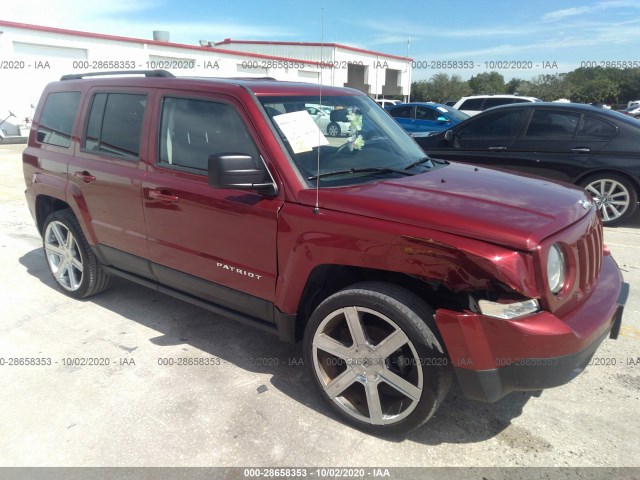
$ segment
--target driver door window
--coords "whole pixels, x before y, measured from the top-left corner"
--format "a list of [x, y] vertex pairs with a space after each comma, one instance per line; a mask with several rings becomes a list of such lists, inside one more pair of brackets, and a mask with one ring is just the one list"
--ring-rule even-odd
[[200, 100], [166, 97], [163, 102], [160, 130], [160, 144], [158, 165], [172, 166], [207, 172], [209, 156], [227, 153], [241, 153], [251, 155], [256, 161], [256, 166], [260, 164], [258, 151], [250, 137], [242, 120], [232, 106], [222, 103]]
[[390, 115], [396, 118], [411, 118], [413, 117], [412, 113], [413, 109], [413, 107], [409, 106], [401, 106], [403, 107], [398, 107], [394, 108], [389, 111]]
[[439, 116], [435, 110], [429, 108], [421, 107], [416, 107], [416, 119], [421, 120], [436, 121]]
[[507, 110], [509, 111], [496, 112], [492, 114], [486, 115], [460, 129], [457, 135], [462, 139], [468, 140], [475, 139], [506, 139], [515, 137], [521, 125], [524, 112], [523, 110]]

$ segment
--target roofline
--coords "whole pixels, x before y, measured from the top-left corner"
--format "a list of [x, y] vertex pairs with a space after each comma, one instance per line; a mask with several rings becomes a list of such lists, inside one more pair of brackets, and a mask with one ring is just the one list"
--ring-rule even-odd
[[222, 49], [218, 49], [211, 47], [160, 41], [96, 33], [67, 29], [22, 23], [0, 20], [0, 27], [6, 27], [67, 35], [81, 37], [132, 43], [172, 47], [199, 51], [229, 55], [235, 55], [244, 57], [259, 58], [302, 63], [316, 66], [320, 66], [321, 62], [269, 55]]
[[304, 42], [267, 41], [241, 40], [233, 40], [229, 38], [219, 42], [215, 42], [215, 45], [228, 45], [235, 44], [246, 45], [250, 44], [263, 45], [276, 45], [299, 46], [310, 46], [319, 47], [326, 46], [345, 49], [361, 53], [377, 55], [404, 61], [411, 62], [412, 58], [400, 56], [353, 47], [337, 43]]
[[474, 94], [462, 97], [461, 98], [485, 97], [507, 97], [512, 98], [510, 97], [517, 98], [538, 98], [533, 96], [514, 94], [507, 94], [499, 93], [497, 94]]
[[[516, 103], [500, 105], [482, 111], [481, 113], [491, 110], [514, 109], [522, 108], [523, 109], [548, 109], [565, 110], [563, 109], [578, 111], [597, 112], [601, 112], [606, 116], [612, 113], [621, 113], [614, 110], [600, 108], [587, 104], [575, 102], [566, 103], [562, 102], [525, 102], [521, 103]], [[623, 116], [627, 119], [635, 121], [632, 117]]]

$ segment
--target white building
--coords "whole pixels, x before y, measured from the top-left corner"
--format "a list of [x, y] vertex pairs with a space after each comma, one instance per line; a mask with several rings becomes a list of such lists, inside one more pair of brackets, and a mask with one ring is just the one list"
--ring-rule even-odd
[[232, 77], [267, 76], [281, 80], [309, 82], [356, 88], [375, 98], [386, 95], [409, 96], [411, 81], [411, 59], [335, 44], [239, 41], [226, 40], [218, 43], [203, 41], [198, 45], [170, 43], [168, 32], [154, 32], [154, 40], [124, 37], [3, 21], [0, 20], [0, 121], [5, 118], [10, 110], [17, 116], [13, 123], [30, 116], [44, 86], [65, 74], [97, 71], [165, 69], [177, 76], [209, 76]]
[[227, 51], [244, 52], [258, 55], [283, 57], [299, 59], [305, 62], [323, 65], [323, 83], [336, 86], [346, 86], [360, 90], [376, 98], [380, 96], [393, 95], [408, 96], [411, 84], [411, 59], [357, 48], [334, 43], [323, 43], [256, 41], [241, 41], [226, 39], [213, 45], [218, 49], [223, 49]]

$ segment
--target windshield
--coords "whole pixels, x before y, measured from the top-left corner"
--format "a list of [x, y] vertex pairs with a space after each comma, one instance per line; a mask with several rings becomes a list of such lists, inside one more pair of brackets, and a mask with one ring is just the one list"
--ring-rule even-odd
[[320, 187], [340, 186], [374, 181], [384, 178], [392, 178], [419, 173], [434, 167], [430, 160], [423, 160], [426, 155], [407, 133], [378, 105], [368, 97], [361, 95], [342, 95], [338, 96], [288, 96], [263, 96], [260, 100], [269, 118], [273, 123], [304, 182], [311, 187], [318, 183]]

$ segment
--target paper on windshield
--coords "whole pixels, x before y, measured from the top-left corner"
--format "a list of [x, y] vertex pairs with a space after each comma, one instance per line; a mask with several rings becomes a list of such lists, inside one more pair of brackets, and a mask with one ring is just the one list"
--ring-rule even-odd
[[295, 112], [277, 115], [273, 117], [279, 127], [289, 142], [294, 154], [311, 151], [313, 147], [324, 145], [329, 145], [328, 141], [307, 111], [297, 111]]

